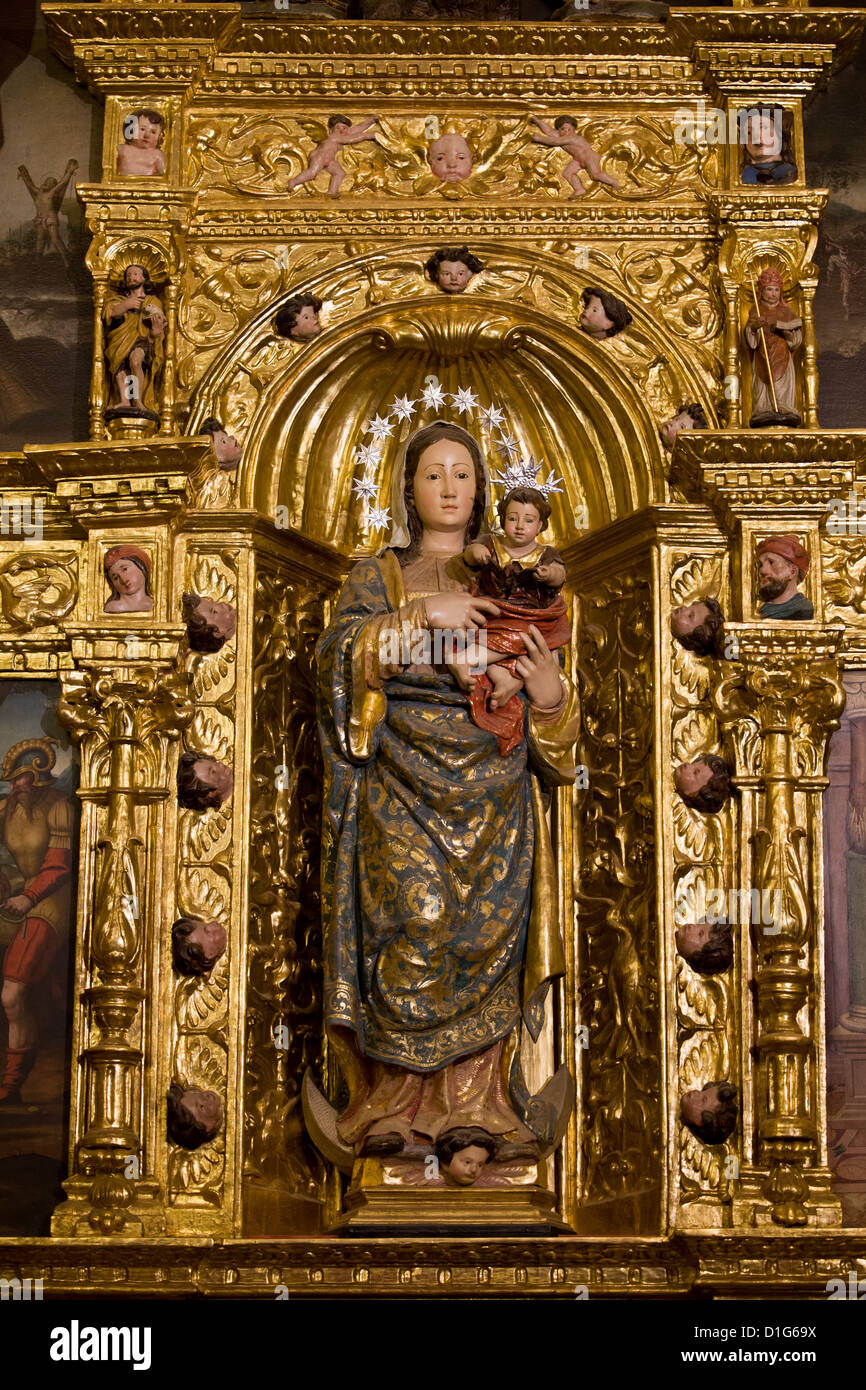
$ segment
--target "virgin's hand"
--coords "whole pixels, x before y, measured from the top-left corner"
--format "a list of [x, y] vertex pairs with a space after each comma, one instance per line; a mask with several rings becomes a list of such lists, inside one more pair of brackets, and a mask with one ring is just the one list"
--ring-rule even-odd
[[428, 629], [436, 628], [458, 630], [475, 630], [485, 626], [489, 616], [496, 616], [500, 610], [494, 601], [457, 592], [448, 592], [431, 595], [424, 600]]
[[553, 709], [560, 701], [562, 690], [558, 663], [537, 627], [531, 624], [529, 632], [520, 634], [526, 650], [525, 655], [518, 658], [515, 664], [516, 672], [523, 678], [525, 692], [531, 704], [541, 709]]

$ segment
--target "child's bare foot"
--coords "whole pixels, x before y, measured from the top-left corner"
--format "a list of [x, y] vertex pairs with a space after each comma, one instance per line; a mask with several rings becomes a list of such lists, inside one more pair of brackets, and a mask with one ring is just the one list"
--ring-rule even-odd
[[488, 665], [487, 674], [493, 685], [494, 689], [489, 701], [489, 707], [491, 711], [501, 708], [516, 694], [524, 688], [522, 679], [514, 675], [505, 667], [496, 665]]

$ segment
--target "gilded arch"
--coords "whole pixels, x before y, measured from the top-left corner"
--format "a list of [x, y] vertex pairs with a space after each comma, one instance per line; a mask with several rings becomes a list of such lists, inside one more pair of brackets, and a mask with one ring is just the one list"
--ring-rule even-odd
[[[403, 265], [401, 284], [382, 281], [387, 259], [380, 250], [345, 262], [292, 285], [291, 292], [314, 292], [329, 305], [324, 334], [307, 345], [291, 344], [273, 336], [273, 316], [287, 294], [260, 310], [228, 340], [195, 392], [188, 431], [213, 412], [246, 437], [237, 504], [274, 517], [278, 505], [288, 508], [288, 524], [314, 539], [352, 554], [371, 548], [350, 488], [354, 453], [368, 420], [384, 413], [397, 394], [417, 398], [427, 376], [436, 374], [447, 391], [468, 385], [483, 403], [499, 403], [526, 456], [542, 459], [564, 479], [564, 491], [553, 499], [552, 538], [562, 541], [576, 534], [575, 517], [584, 512], [592, 529], [667, 498], [663, 452], [656, 425], [684, 399], [700, 399], [712, 418], [710, 380], [667, 322], [659, 322], [612, 272], [579, 274], [565, 263], [549, 268], [527, 252], [507, 251], [495, 271], [481, 273], [469, 293], [447, 299], [422, 279], [425, 251], [411, 251], [411, 266], [396, 253], [390, 264]], [[579, 329], [580, 291], [588, 283], [598, 283], [625, 300], [634, 318], [633, 326], [616, 338], [597, 344]], [[385, 501], [403, 432], [384, 444], [379, 477], [381, 498]]]

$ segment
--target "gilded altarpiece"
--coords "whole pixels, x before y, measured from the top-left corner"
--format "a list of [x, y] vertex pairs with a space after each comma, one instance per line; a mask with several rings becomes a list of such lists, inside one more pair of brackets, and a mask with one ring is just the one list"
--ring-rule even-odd
[[[817, 416], [812, 258], [825, 194], [803, 182], [802, 102], [850, 58], [863, 26], [858, 12], [797, 7], [672, 10], [668, 21], [481, 25], [345, 22], [242, 14], [239, 6], [131, 3], [44, 5], [54, 50], [105, 104], [102, 178], [77, 186], [91, 236], [95, 336], [88, 442], [28, 448], [2, 462], [9, 496], [44, 507], [40, 542], [2, 541], [0, 672], [52, 676], [63, 684], [58, 714], [81, 750], [81, 823], [68, 1174], [49, 1238], [0, 1247], [0, 1268], [51, 1269], [52, 1287], [266, 1295], [273, 1289], [401, 1294], [609, 1293], [816, 1292], [858, 1255], [829, 1182], [825, 1093], [822, 813], [827, 743], [844, 710], [844, 669], [863, 665], [862, 541], [827, 534], [827, 509], [865, 472], [866, 434], [822, 431]], [[568, 967], [539, 1045], [539, 1077], [566, 1063], [577, 1092], [565, 1142], [542, 1170], [565, 1233], [500, 1244], [501, 1230], [421, 1244], [397, 1224], [386, 1242], [333, 1234], [347, 1186], [308, 1137], [299, 1100], [304, 1075], [334, 1085], [321, 1030], [321, 763], [315, 717], [315, 646], [351, 562], [381, 548], [351, 481], [369, 421], [431, 380], [501, 405], [525, 455], [547, 460], [563, 481], [552, 501], [551, 540], [565, 555], [574, 628], [567, 658], [582, 701], [578, 757], [587, 781], [556, 792], [548, 809]], [[772, 265], [803, 322], [797, 400], [803, 428], [750, 432], [751, 389], [740, 351], [752, 280]], [[164, 305], [159, 411], [117, 411], [105, 354], [111, 288], [129, 265], [142, 266]], [[675, 952], [676, 901], [698, 884], [778, 895], [778, 932], [739, 926], [732, 971], [702, 978]], [[756, 99], [785, 106], [799, 173], [784, 189], [742, 187], [736, 146], [677, 138], [677, 121], [701, 99], [736, 119]], [[754, 545], [774, 531], [795, 532], [809, 545], [815, 622], [761, 624], [753, 588]], [[531, 117], [571, 110], [618, 184], [566, 198], [563, 153], [533, 142]], [[722, 659], [698, 658], [671, 641], [670, 611], [709, 592], [718, 595], [737, 643]], [[694, 813], [674, 794], [673, 767], [712, 751], [733, 764], [740, 793], [717, 817]], [[225, 1106], [217, 1137], [190, 1152], [166, 1138], [166, 1094], [172, 1084], [213, 1089]], [[702, 1145], [679, 1120], [682, 1093], [725, 1079], [739, 1087], [740, 1123], [724, 1145]], [[377, 118], [374, 136], [342, 151], [343, 184], [329, 197], [325, 176], [294, 187], [334, 108]], [[182, 979], [170, 966], [175, 918], [213, 918], [227, 928], [228, 948], [209, 975]], [[105, 556], [120, 543], [147, 554], [153, 607], [121, 616], [106, 610]], [[165, 172], [137, 179], [115, 171], [129, 113], [144, 108], [161, 117]], [[177, 771], [185, 752], [232, 769], [232, 795], [202, 812], [178, 804]], [[237, 629], [217, 652], [194, 651], [181, 618], [184, 592], [233, 606]], [[443, 296], [423, 269], [438, 245], [465, 243], [485, 262], [464, 294]], [[596, 285], [625, 303], [629, 330], [598, 342], [580, 328], [582, 291]], [[461, 135], [473, 154], [470, 173], [451, 184], [432, 175], [428, 147], [440, 130]], [[280, 335], [275, 314], [298, 293], [322, 300], [322, 332], [306, 342]], [[657, 430], [685, 401], [700, 403], [710, 428], [682, 433], [668, 456]], [[244, 446], [237, 468], [220, 468], [202, 427], [214, 416]], [[386, 499], [400, 442], [383, 437], [375, 480]]]

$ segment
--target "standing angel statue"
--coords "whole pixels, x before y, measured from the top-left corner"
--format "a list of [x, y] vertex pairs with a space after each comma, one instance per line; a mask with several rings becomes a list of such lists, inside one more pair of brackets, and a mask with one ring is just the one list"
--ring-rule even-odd
[[[503, 757], [496, 736], [473, 721], [470, 701], [447, 665], [437, 663], [436, 633], [476, 635], [500, 607], [489, 598], [473, 596], [474, 577], [462, 553], [486, 529], [487, 471], [479, 443], [462, 427], [441, 420], [410, 435], [391, 501], [396, 525], [390, 548], [356, 564], [344, 584], [333, 618], [318, 647], [320, 733], [326, 769], [323, 883], [325, 1024], [349, 1096], [335, 1124], [342, 1151], [358, 1156], [438, 1153], [442, 1145], [493, 1154], [493, 1164], [536, 1159], [558, 1141], [572, 1090], [565, 1067], [530, 1103], [517, 1058], [521, 1025], [538, 1038], [549, 983], [565, 969], [557, 917], [555, 864], [543, 804], [543, 789], [573, 781], [578, 712], [575, 692], [537, 627], [524, 632], [516, 670], [522, 683], [523, 722], [516, 745]], [[470, 1164], [459, 1185], [469, 1185], [485, 1165]], [[413, 632], [412, 651], [398, 651], [400, 633]]]

